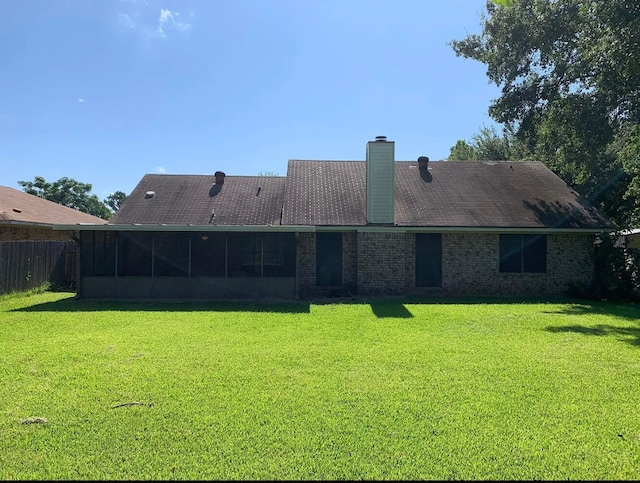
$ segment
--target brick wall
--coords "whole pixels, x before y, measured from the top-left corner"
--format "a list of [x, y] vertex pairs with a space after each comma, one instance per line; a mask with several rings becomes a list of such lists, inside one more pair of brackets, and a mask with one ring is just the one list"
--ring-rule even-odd
[[298, 268], [299, 292], [301, 297], [316, 296], [325, 296], [339, 289], [344, 289], [343, 293], [350, 292], [348, 293], [355, 294], [357, 290], [357, 262], [358, 258], [357, 245], [357, 232], [343, 232], [342, 237], [342, 286], [330, 286], [316, 287], [316, 233], [300, 233], [298, 239], [297, 245], [298, 253]]
[[358, 233], [357, 243], [358, 257], [358, 295], [396, 295], [407, 293], [408, 283], [410, 275], [407, 270], [407, 265], [415, 265], [411, 261], [414, 257], [408, 238], [416, 238], [412, 235], [401, 233]]
[[593, 272], [593, 236], [581, 234], [547, 235], [547, 273], [499, 273], [499, 234], [443, 234], [443, 292], [455, 295], [541, 295], [562, 294], [570, 281], [589, 282]]
[[[442, 234], [442, 288], [415, 288], [415, 235], [400, 233], [359, 233], [351, 232], [343, 234], [343, 286], [353, 293], [352, 287], [357, 287], [357, 295], [369, 295], [428, 294], [509, 296], [562, 294], [569, 282], [589, 282], [593, 272], [593, 236], [586, 234], [555, 234], [547, 236], [547, 273], [499, 273], [499, 234]], [[326, 295], [337, 287], [315, 287], [315, 233], [300, 233], [298, 241], [298, 271], [301, 297]]]
[[59, 241], [70, 241], [70, 237], [66, 231], [55, 231], [50, 228], [30, 226], [0, 225], [0, 241], [19, 241], [23, 240], [42, 241], [52, 240]]

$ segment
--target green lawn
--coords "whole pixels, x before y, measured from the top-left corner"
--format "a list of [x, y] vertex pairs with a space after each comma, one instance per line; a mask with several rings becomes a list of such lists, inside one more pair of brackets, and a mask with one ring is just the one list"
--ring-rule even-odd
[[[603, 303], [492, 303], [486, 300], [449, 303], [282, 304], [278, 305], [101, 303], [75, 300], [63, 292], [0, 298], [0, 479], [640, 479], [640, 308]], [[29, 422], [30, 418], [46, 418], [46, 423]]]

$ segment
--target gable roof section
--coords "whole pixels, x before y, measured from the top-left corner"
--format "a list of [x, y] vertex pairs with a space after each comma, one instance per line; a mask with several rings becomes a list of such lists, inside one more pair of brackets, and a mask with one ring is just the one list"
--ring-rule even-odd
[[0, 186], [0, 223], [21, 223], [43, 225], [64, 225], [84, 223], [97, 224], [107, 224], [106, 220], [85, 213], [10, 187]]
[[[222, 185], [214, 187], [215, 177], [210, 175], [170, 175], [146, 174], [108, 223], [117, 225], [134, 224], [203, 225], [279, 225], [280, 223], [285, 184], [285, 177], [241, 176], [226, 176]], [[150, 198], [145, 194], [149, 191], [155, 192]]]
[[[506, 162], [450, 161], [430, 162], [427, 172], [421, 172], [415, 161], [395, 162], [395, 225], [409, 227], [569, 229], [597, 230], [614, 228], [613, 224], [601, 215], [541, 162]], [[366, 166], [364, 161], [317, 161], [289, 160], [287, 182], [283, 213], [283, 225], [352, 226], [366, 225]]]
[[286, 190], [283, 211], [283, 225], [348, 226], [366, 225], [366, 162], [350, 161], [316, 161], [290, 160], [288, 164]]

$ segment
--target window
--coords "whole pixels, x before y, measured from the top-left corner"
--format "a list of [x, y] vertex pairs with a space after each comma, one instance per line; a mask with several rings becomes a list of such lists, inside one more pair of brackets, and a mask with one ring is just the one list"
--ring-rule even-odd
[[417, 233], [415, 237], [415, 267], [416, 287], [442, 287], [442, 235], [438, 233]]
[[342, 285], [342, 233], [316, 233], [316, 286], [338, 286]]
[[547, 239], [546, 235], [530, 235], [521, 234], [517, 235], [500, 235], [500, 256], [499, 271], [505, 273], [545, 273], [547, 260]]

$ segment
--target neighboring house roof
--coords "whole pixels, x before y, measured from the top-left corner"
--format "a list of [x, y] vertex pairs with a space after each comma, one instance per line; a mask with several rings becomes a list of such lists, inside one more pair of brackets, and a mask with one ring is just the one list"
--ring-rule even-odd
[[[109, 222], [111, 224], [155, 224], [206, 225], [279, 225], [284, 197], [285, 177], [255, 176], [226, 176], [222, 185], [215, 185], [215, 176], [205, 175], [165, 175], [147, 174], [142, 179]], [[149, 196], [146, 192], [153, 192], [153, 196]]]
[[[421, 171], [416, 161], [396, 161], [395, 166], [395, 225], [422, 227], [523, 228], [554, 228], [577, 229], [614, 228], [611, 222], [601, 215], [541, 162], [493, 162], [463, 161], [429, 162], [427, 172]], [[319, 161], [289, 160], [287, 186], [283, 214], [283, 225], [366, 225], [366, 165], [364, 161]]]
[[[287, 177], [227, 176], [222, 185], [216, 185], [212, 175], [145, 175], [108, 224], [113, 225], [140, 225], [251, 226], [366, 226], [366, 161], [319, 161], [289, 160]], [[416, 161], [399, 161], [394, 163], [395, 175], [395, 226], [403, 227], [464, 228], [573, 229], [594, 231], [615, 228], [613, 224], [601, 215], [541, 162], [490, 162], [450, 161], [430, 162], [427, 171], [420, 170]]]
[[106, 220], [79, 211], [56, 203], [6, 186], [0, 186], [0, 223], [14, 223], [44, 225], [48, 226], [55, 225], [64, 225], [85, 223], [90, 224], [106, 224]]

